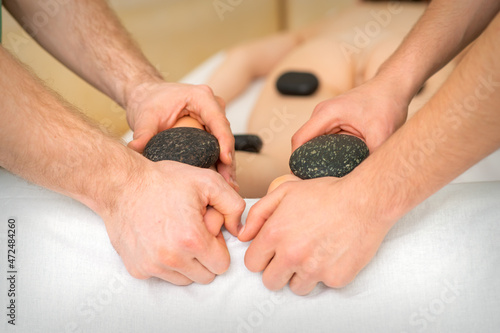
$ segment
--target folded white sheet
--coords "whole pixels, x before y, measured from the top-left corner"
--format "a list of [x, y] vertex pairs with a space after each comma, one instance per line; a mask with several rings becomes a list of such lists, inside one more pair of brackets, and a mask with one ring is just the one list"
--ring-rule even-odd
[[[129, 276], [109, 241], [102, 220], [88, 208], [66, 197], [27, 183], [0, 169], [0, 239], [2, 246], [0, 301], [4, 313], [0, 330], [8, 332], [474, 332], [497, 332], [500, 325], [500, 220], [500, 181], [449, 185], [419, 206], [403, 219], [391, 230], [374, 259], [359, 275], [353, 283], [341, 290], [333, 290], [320, 285], [308, 297], [295, 296], [288, 288], [278, 292], [270, 292], [262, 285], [261, 274], [251, 273], [244, 266], [243, 259], [248, 243], [242, 243], [225, 231], [224, 235], [232, 258], [230, 269], [210, 284], [179, 287], [157, 279], [137, 280]], [[9, 288], [7, 258], [8, 218], [15, 218], [15, 300], [16, 326], [8, 325]], [[256, 200], [247, 200], [249, 208]]]

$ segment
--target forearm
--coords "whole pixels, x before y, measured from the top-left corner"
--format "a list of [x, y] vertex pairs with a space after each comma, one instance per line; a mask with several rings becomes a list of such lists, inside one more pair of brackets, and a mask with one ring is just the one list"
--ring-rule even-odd
[[397, 50], [379, 69], [377, 77], [388, 83], [388, 88], [408, 103], [427, 79], [440, 69], [476, 38], [484, 29], [500, 9], [500, 3], [496, 0], [484, 0], [476, 1], [462, 0], [458, 1], [436, 0], [430, 3], [427, 9]]
[[4, 5], [12, 14], [33, 36], [42, 46], [69, 68], [124, 107], [127, 106], [136, 89], [142, 82], [157, 81], [162, 77], [155, 68], [150, 64], [123, 27], [116, 16], [104, 0], [94, 0], [82, 1], [72, 0], [61, 3], [54, 1], [54, 6], [50, 8], [50, 16], [44, 25], [32, 20], [37, 13], [44, 12], [42, 6], [43, 2], [27, 0], [5, 0]]
[[84, 203], [98, 213], [105, 213], [113, 210], [121, 190], [134, 175], [139, 179], [144, 158], [125, 147], [118, 141], [106, 135], [97, 127], [87, 121], [84, 116], [61, 100], [56, 94], [49, 91], [7, 52], [0, 47], [1, 88], [0, 111], [2, 118], [0, 134], [0, 166], [30, 181], [72, 197]]
[[347, 177], [358, 177], [361, 191], [371, 198], [376, 198], [377, 216], [385, 216], [389, 224], [394, 222], [433, 193], [500, 146], [500, 115], [498, 111], [500, 104], [500, 69], [498, 35], [500, 31], [500, 15], [495, 19], [464, 57], [453, 73], [436, 94], [418, 113], [403, 126]]

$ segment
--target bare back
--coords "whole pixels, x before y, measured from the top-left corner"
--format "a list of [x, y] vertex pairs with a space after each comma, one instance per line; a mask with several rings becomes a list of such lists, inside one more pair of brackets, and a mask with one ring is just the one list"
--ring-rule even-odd
[[[385, 3], [365, 3], [354, 6], [330, 19], [315, 37], [308, 40], [289, 52], [267, 77], [261, 93], [249, 119], [248, 132], [260, 135], [265, 142], [259, 158], [240, 154], [239, 161], [241, 168], [238, 180], [244, 189], [247, 182], [253, 187], [258, 183], [268, 184], [274, 178], [289, 172], [288, 161], [291, 151], [291, 137], [310, 117], [315, 105], [351, 89], [359, 85], [374, 75], [379, 67], [394, 51], [424, 11], [426, 4], [418, 3], [393, 4]], [[275, 87], [276, 81], [281, 74], [288, 71], [302, 71], [314, 73], [320, 82], [319, 88], [313, 95], [306, 97], [286, 96], [279, 94]], [[425, 89], [410, 103], [409, 114], [411, 115], [427, 101], [447, 77], [452, 68], [445, 68], [427, 81]], [[261, 171], [269, 174], [266, 178]]]

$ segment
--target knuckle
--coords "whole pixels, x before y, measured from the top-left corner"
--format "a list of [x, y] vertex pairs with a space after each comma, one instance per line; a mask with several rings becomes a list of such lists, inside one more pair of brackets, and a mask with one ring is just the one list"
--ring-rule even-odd
[[262, 271], [264, 268], [261, 263], [257, 260], [259, 258], [256, 256], [256, 252], [250, 252], [254, 248], [250, 247], [249, 248], [245, 254], [244, 257], [244, 264], [247, 269], [251, 272], [256, 273]]
[[[234, 149], [235, 141], [234, 135], [230, 134], [226, 135], [224, 136], [226, 136], [225, 138], [232, 149]], [[226, 126], [230, 127], [230, 124], [228, 120], [224, 117], [223, 121]]]
[[[182, 267], [183, 263], [182, 257], [169, 249], [164, 248], [158, 249], [155, 261], [159, 263], [161, 266], [170, 268], [171, 269], [176, 270]], [[149, 270], [148, 271], [156, 275], [160, 273], [159, 265], [153, 264], [152, 262], [146, 263]]]
[[294, 147], [298, 145], [300, 138], [297, 134], [294, 134], [291, 139], [291, 143], [293, 147], [294, 145]]
[[265, 287], [271, 291], [277, 291], [283, 288], [288, 282], [288, 280], [284, 281], [278, 281], [273, 278], [267, 276], [263, 276], [262, 279], [262, 281]]
[[[181, 261], [180, 256], [172, 255], [164, 256], [166, 255], [163, 256], [159, 258], [159, 260], [162, 264], [163, 265], [170, 268], [174, 270], [177, 270], [182, 267], [183, 262]], [[154, 266], [152, 269], [155, 273], [159, 273]]]
[[205, 93], [209, 93], [207, 94], [213, 95], [213, 91], [211, 87], [205, 84], [201, 84], [197, 86], [199, 89]]
[[235, 213], [237, 214], [241, 214], [244, 212], [246, 205], [246, 204], [243, 198], [239, 197], [237, 199], [232, 207], [233, 207]]
[[325, 101], [324, 101], [320, 103], [313, 109], [312, 115], [315, 115], [319, 113], [324, 112], [328, 105], [329, 104]]
[[202, 181], [206, 182], [207, 185], [212, 184], [218, 184], [223, 178], [219, 173], [209, 169], [202, 169], [204, 170], [199, 170], [204, 173], [202, 180], [201, 178]]
[[294, 188], [297, 184], [292, 184], [297, 182], [287, 181], [286, 181], [281, 184], [280, 185], [281, 190], [285, 192], [288, 192]]
[[[205, 198], [213, 196], [211, 191], [219, 191], [220, 185], [218, 177], [211, 174], [212, 173], [220, 174], [218, 172], [224, 172], [223, 168], [221, 169], [220, 161], [217, 161], [215, 165], [210, 167], [210, 169], [204, 169], [199, 171], [193, 176], [194, 182], [193, 180], [192, 188], [198, 192], [192, 194], [198, 194], [198, 198]], [[224, 178], [221, 176], [222, 180]]]
[[224, 178], [218, 173], [211, 170], [207, 170], [207, 172], [201, 177], [200, 178], [200, 182], [206, 196], [215, 196], [219, 194], [222, 189], [221, 187], [224, 180]]
[[215, 96], [216, 100], [222, 109], [225, 109], [226, 105], [226, 103], [224, 99], [218, 96]]
[[150, 265], [147, 267], [147, 271], [150, 276], [158, 277], [162, 276], [165, 270], [161, 268], [157, 265]]
[[295, 295], [300, 296], [304, 296], [308, 294], [308, 292], [304, 290], [302, 289], [304, 288], [297, 286], [293, 285], [290, 285], [290, 289]]
[[148, 277], [155, 276], [157, 276], [159, 272], [157, 266], [150, 261], [146, 260], [145, 259], [141, 267], [141, 271], [145, 273]]
[[262, 237], [262, 243], [267, 244], [274, 244], [279, 240], [282, 235], [281, 231], [276, 227], [272, 227], [274, 228], [266, 228], [265, 232], [261, 231]]
[[127, 270], [132, 277], [136, 279], [143, 280], [144, 280], [150, 277], [151, 276], [147, 276], [149, 275], [144, 274], [137, 269], [133, 268], [127, 268]]
[[178, 242], [180, 249], [192, 253], [197, 253], [203, 250], [203, 248], [201, 238], [199, 235], [193, 232], [185, 232], [182, 237], [179, 238]]
[[218, 274], [222, 274], [226, 272], [229, 269], [230, 265], [230, 260], [229, 255], [226, 259], [222, 260], [220, 260], [218, 269], [217, 270], [215, 273]]
[[285, 260], [287, 265], [292, 266], [302, 266], [305, 261], [306, 263], [307, 257], [308, 259], [307, 253], [302, 247], [298, 246], [292, 246], [294, 247], [290, 247], [285, 250], [284, 259]]
[[317, 284], [317, 280], [313, 280], [312, 278], [307, 277], [303, 277], [299, 280], [293, 280], [290, 284], [290, 290], [295, 294], [299, 296], [303, 296], [307, 295], [315, 288]]
[[318, 275], [317, 274], [321, 268], [321, 264], [319, 260], [313, 256], [310, 256], [303, 261], [301, 266], [302, 270], [301, 273], [304, 277], [309, 278], [313, 276]]
[[302, 289], [304, 285], [306, 285], [310, 283], [308, 282], [315, 280], [317, 281], [317, 274], [311, 273], [312, 272], [307, 272], [302, 270], [301, 272], [300, 270], [300, 274], [296, 274], [296, 278], [295, 282], [298, 282], [293, 285], [290, 286], [293, 287], [295, 286], [298, 290], [299, 286]]
[[347, 274], [340, 272], [336, 272], [333, 274], [331, 274], [324, 278], [323, 281], [325, 285], [331, 288], [342, 288], [349, 284], [354, 278], [354, 276], [351, 276]]
[[215, 275], [221, 275], [225, 273], [229, 268], [230, 264], [230, 258], [229, 254], [225, 255], [217, 256], [217, 258], [213, 258], [213, 261], [210, 270], [210, 272], [214, 274]]
[[215, 274], [210, 274], [203, 278], [202, 278], [198, 281], [196, 281], [200, 284], [206, 285], [209, 284], [214, 281], [214, 280], [216, 276]]

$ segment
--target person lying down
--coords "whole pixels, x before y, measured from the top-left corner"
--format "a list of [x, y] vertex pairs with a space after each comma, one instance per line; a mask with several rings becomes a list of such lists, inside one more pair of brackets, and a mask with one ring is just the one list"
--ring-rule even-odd
[[[256, 78], [265, 77], [265, 82], [248, 121], [247, 133], [261, 136], [263, 143], [260, 152], [236, 151], [236, 171], [241, 196], [249, 198], [260, 198], [284, 181], [300, 179], [290, 174], [289, 160], [292, 135], [308, 120], [315, 107], [321, 102], [341, 94], [359, 85], [372, 77], [380, 66], [395, 50], [426, 8], [425, 3], [398, 3], [398, 8], [389, 13], [387, 2], [366, 3], [361, 1], [334, 16], [326, 18], [320, 22], [297, 31], [284, 32], [236, 46], [226, 51], [226, 57], [207, 82], [216, 95], [228, 103], [242, 93]], [[412, 116], [433, 94], [442, 84], [453, 68], [454, 61], [430, 78], [415, 97], [409, 107], [408, 117]], [[306, 73], [305, 80], [317, 79], [317, 86], [298, 95], [288, 91], [278, 91], [277, 82], [287, 72]], [[195, 119], [179, 119], [177, 127], [185, 126], [203, 128]], [[378, 23], [380, 28], [377, 34], [364, 32], [368, 22], [378, 22], [377, 18], [384, 21]], [[355, 135], [346, 131], [338, 134]]]

